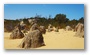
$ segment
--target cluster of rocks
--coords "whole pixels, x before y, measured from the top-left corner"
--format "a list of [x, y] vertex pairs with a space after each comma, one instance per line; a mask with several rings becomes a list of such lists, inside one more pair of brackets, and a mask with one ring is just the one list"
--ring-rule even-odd
[[28, 34], [26, 34], [23, 40], [20, 44], [19, 47], [27, 49], [30, 48], [35, 48], [43, 46], [45, 46], [44, 39], [43, 40], [43, 35], [41, 35], [46, 33], [45, 27], [43, 26], [38, 26], [38, 25], [35, 19], [31, 19], [33, 20], [29, 20], [29, 21], [31, 24], [32, 25], [30, 29]]
[[[11, 32], [10, 39], [20, 39], [23, 38], [22, 42], [20, 44], [19, 46], [20, 48], [25, 48], [25, 49], [28, 49], [28, 48], [37, 48], [37, 47], [45, 46], [45, 43], [44, 42], [43, 34], [45, 34], [46, 33], [46, 30], [44, 26], [40, 26], [37, 24], [37, 20], [36, 19], [29, 19], [28, 21], [29, 21], [30, 24], [31, 24], [31, 27], [28, 33], [27, 34], [23, 34], [23, 32], [21, 30], [23, 30], [25, 28], [25, 25], [24, 22], [22, 21], [15, 27], [15, 29], [12, 31], [12, 33]], [[75, 36], [84, 37], [84, 25], [82, 23], [78, 23], [76, 26], [74, 30], [76, 33], [75, 33]], [[49, 26], [48, 26], [48, 32], [50, 32], [54, 30], [55, 32], [59, 32], [59, 28], [57, 27], [54, 29], [53, 28], [51, 24], [49, 24]], [[73, 29], [70, 26], [66, 26], [66, 28], [65, 29], [66, 31], [69, 31]], [[24, 37], [24, 38], [23, 38]]]
[[55, 31], [55, 32], [59, 32], [59, 28], [57, 26], [56, 28], [51, 25], [50, 23], [48, 27], [48, 32]]

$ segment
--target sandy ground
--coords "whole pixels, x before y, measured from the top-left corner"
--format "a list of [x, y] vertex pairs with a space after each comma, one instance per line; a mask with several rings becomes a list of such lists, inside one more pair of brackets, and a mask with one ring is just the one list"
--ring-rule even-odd
[[[38, 48], [34, 48], [37, 49], [84, 49], [84, 38], [75, 37], [74, 34], [75, 36], [75, 32], [71, 31], [65, 31], [62, 29], [60, 29], [59, 32], [53, 32], [55, 31], [49, 32], [45, 32], [47, 33], [43, 35], [45, 44], [47, 45], [45, 46], [40, 47]], [[4, 36], [4, 48], [7, 49], [22, 49], [17, 46], [21, 43], [22, 39], [9, 39], [11, 33], [6, 33], [5, 31]]]

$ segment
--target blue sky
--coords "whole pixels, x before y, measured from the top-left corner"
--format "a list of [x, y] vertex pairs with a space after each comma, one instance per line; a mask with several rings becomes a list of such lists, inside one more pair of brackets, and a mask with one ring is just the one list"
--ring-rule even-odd
[[34, 17], [36, 14], [37, 12], [37, 14], [42, 16], [43, 17], [49, 17], [50, 14], [52, 18], [54, 18], [56, 14], [61, 14], [59, 13], [64, 14], [66, 14], [67, 18], [71, 19], [70, 20], [74, 19], [78, 19], [77, 20], [82, 17], [84, 17], [84, 4], [4, 4], [4, 19], [18, 19], [26, 17], [27, 18]]

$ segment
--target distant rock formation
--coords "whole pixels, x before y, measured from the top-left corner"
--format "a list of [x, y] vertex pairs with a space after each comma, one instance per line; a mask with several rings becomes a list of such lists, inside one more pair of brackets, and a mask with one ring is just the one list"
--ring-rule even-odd
[[69, 26], [66, 26], [66, 29], [64, 30], [69, 31], [73, 29]]
[[53, 30], [52, 25], [50, 23], [48, 27], [48, 32], [54, 31]]
[[59, 28], [57, 26], [54, 31], [57, 32], [59, 32]]

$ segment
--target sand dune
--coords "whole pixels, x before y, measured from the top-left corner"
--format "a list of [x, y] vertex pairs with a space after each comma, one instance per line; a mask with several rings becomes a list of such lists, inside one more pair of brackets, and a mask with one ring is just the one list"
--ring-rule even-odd
[[[65, 31], [62, 29], [60, 29], [59, 32], [53, 32], [55, 31], [49, 32], [45, 32], [47, 33], [43, 35], [45, 44], [47, 45], [45, 46], [40, 47], [38, 48], [34, 48], [37, 49], [84, 49], [84, 38], [75, 37], [74, 34], [75, 36], [75, 32], [71, 31]], [[17, 46], [21, 43], [22, 39], [9, 39], [11, 33], [6, 33], [5, 31], [4, 36], [4, 48], [7, 49], [22, 49]]]

